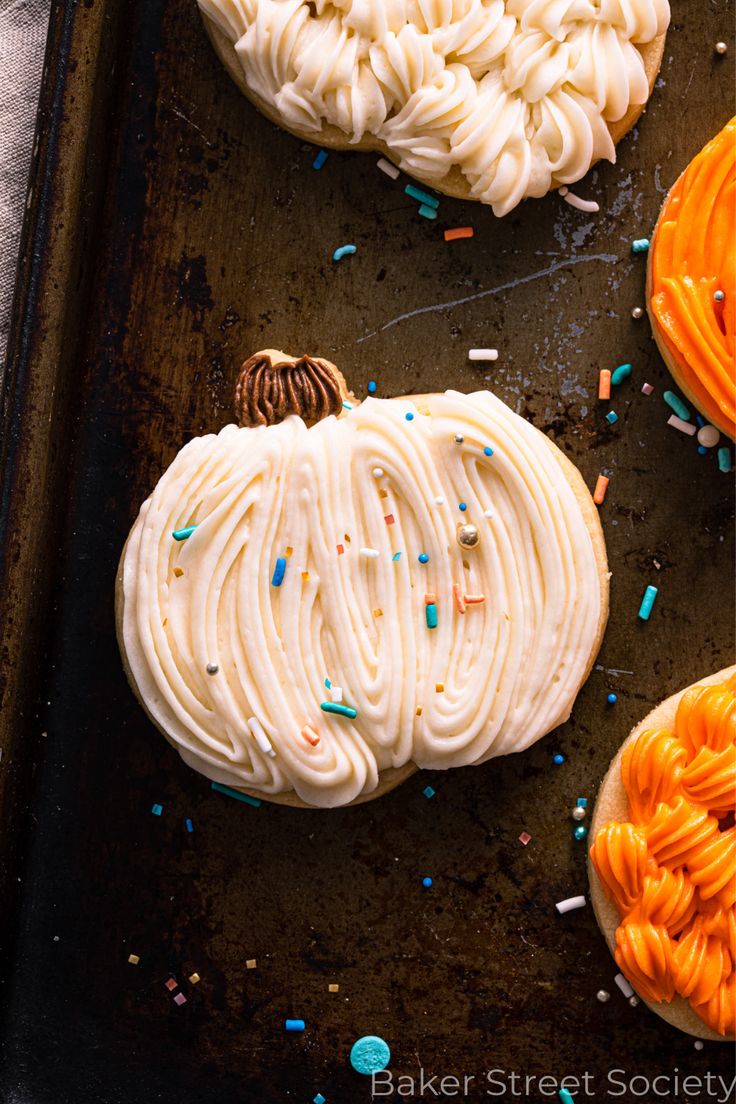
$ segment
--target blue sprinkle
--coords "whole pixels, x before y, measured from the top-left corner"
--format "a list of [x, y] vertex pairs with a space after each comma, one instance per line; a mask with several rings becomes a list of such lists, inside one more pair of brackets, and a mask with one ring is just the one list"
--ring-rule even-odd
[[418, 214], [422, 217], [429, 220], [435, 220], [437, 217], [437, 211], [435, 208], [422, 204], [418, 210]]
[[177, 541], [182, 541], [188, 539], [193, 534], [198, 525], [194, 524], [184, 528], [173, 531], [172, 534], [173, 539]]
[[691, 417], [690, 409], [687, 406], [679, 397], [671, 391], [665, 391], [663, 394], [663, 399], [679, 418], [685, 421], [689, 421]]
[[561, 765], [564, 761], [564, 756], [560, 753], [556, 753], [553, 757], [553, 763], [556, 765]]
[[351, 707], [339, 703], [327, 702], [322, 702], [320, 707], [324, 712], [347, 717], [352, 719], [357, 717], [357, 710]]
[[574, 830], [574, 838], [579, 841], [583, 840], [587, 837], [588, 829], [583, 825], [578, 825]]
[[486, 446], [483, 451], [485, 456], [489, 457], [493, 455], [493, 450], [490, 446]]
[[583, 808], [587, 808], [588, 799], [584, 797], [577, 797], [577, 805]]
[[418, 557], [418, 561], [422, 564], [426, 564], [429, 560], [429, 556], [425, 553], [421, 553]]
[[438, 621], [436, 604], [430, 603], [425, 605], [425, 610], [426, 624], [429, 629], [433, 629], [437, 627]]
[[732, 466], [730, 450], [726, 446], [719, 448], [717, 453], [719, 470], [724, 473], [730, 473]]
[[211, 784], [211, 789], [258, 809], [262, 804], [261, 800], [214, 781]]
[[272, 578], [271, 585], [275, 587], [281, 587], [284, 578], [286, 566], [286, 561], [285, 557], [278, 557], [276, 561], [275, 567]]
[[372, 380], [368, 382], [367, 389], [370, 394], [374, 394], [377, 389], [377, 385], [375, 381]]
[[412, 421], [414, 418], [414, 414], [411, 412], [407, 412], [405, 415], [405, 419], [408, 421]]
[[392, 557], [392, 559], [394, 562], [399, 560], [401, 555], [401, 551], [395, 553]]
[[285, 1019], [285, 1030], [288, 1032], [301, 1032], [305, 1030], [305, 1021], [300, 1019]]
[[329, 155], [327, 150], [321, 149], [317, 154], [313, 162], [312, 167], [315, 170], [320, 170], [324, 165]]
[[574, 1099], [568, 1090], [563, 1088], [559, 1090], [558, 1094], [562, 1104], [574, 1104]]
[[326, 1099], [319, 1091], [313, 1099], [313, 1104], [326, 1104]]
[[353, 244], [346, 244], [336, 249], [335, 250], [332, 257], [333, 261], [340, 261], [344, 256], [356, 254], [358, 248]]
[[190, 818], [186, 818], [185, 823], [186, 831], [190, 834], [194, 832], [194, 828], [192, 820]]
[[638, 614], [639, 618], [646, 621], [649, 619], [654, 603], [658, 593], [658, 588], [650, 585], [646, 587]]
[[697, 450], [700, 455], [707, 455], [708, 451], [709, 451], [706, 447], [702, 445], [698, 445]]
[[433, 885], [433, 880], [430, 876], [425, 876], [422, 880], [422, 884], [425, 888], [429, 888]]
[[607, 422], [611, 425], [615, 424], [619, 420], [617, 414], [613, 411], [609, 411], [605, 417]]
[[637, 239], [632, 242], [631, 249], [634, 254], [644, 253], [648, 252], [650, 245], [649, 239], [645, 238]]
[[436, 791], [429, 785], [427, 785], [422, 792], [427, 799], [429, 799], [435, 796]]
[[153, 815], [160, 817], [163, 811], [163, 805], [156, 803], [152, 805], [151, 811]]
[[695, 417], [696, 424], [700, 429], [706, 424], [705, 419], [700, 414], [696, 414]]
[[459, 510], [464, 513], [467, 509], [467, 504], [464, 502], [460, 502], [459, 505]]
[[344, 409], [350, 410], [354, 409], [353, 408], [353, 404], [349, 403], [350, 402], [343, 401], [342, 405]]
[[324, 681], [324, 684], [327, 689], [331, 689], [331, 683], [330, 679], [326, 677]]
[[412, 184], [407, 184], [404, 190], [405, 194], [432, 209], [436, 210], [439, 206], [439, 200], [431, 195]]
[[350, 1052], [350, 1063], [358, 1073], [369, 1075], [379, 1072], [387, 1067], [391, 1056], [390, 1049], [384, 1040], [375, 1036], [366, 1036], [357, 1040], [353, 1045]]
[[607, 696], [607, 702], [610, 704], [615, 704], [617, 701], [617, 695], [614, 693], [609, 693]]

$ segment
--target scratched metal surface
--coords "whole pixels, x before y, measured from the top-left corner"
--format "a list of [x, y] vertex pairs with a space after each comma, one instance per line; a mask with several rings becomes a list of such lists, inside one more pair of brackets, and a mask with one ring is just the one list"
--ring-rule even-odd
[[[667, 187], [732, 110], [733, 59], [715, 60], [711, 46], [733, 25], [733, 5], [678, 4], [651, 109], [620, 149], [619, 165], [596, 168], [575, 191], [602, 204], [599, 215], [580, 214], [555, 196], [523, 206], [502, 223], [480, 207], [443, 200], [436, 225], [418, 218], [415, 205], [364, 156], [332, 153], [320, 173], [310, 167], [315, 152], [262, 120], [230, 84], [205, 39], [193, 2], [133, 0], [126, 5], [90, 3], [56, 7], [71, 22], [51, 61], [72, 113], [81, 70], [94, 70], [93, 27], [103, 28], [107, 61], [90, 101], [97, 145], [83, 152], [90, 182], [78, 214], [85, 271], [58, 294], [57, 311], [74, 300], [79, 318], [64, 349], [69, 366], [63, 493], [55, 497], [48, 563], [52, 620], [32, 713], [14, 719], [29, 757], [14, 965], [4, 971], [3, 1099], [23, 1103], [309, 1101], [320, 1091], [330, 1104], [369, 1100], [369, 1085], [346, 1064], [351, 1041], [368, 1032], [389, 1040], [394, 1074], [472, 1074], [468, 1099], [484, 1099], [483, 1072], [492, 1067], [529, 1074], [590, 1074], [601, 1098], [612, 1066], [633, 1074], [729, 1072], [727, 1047], [699, 1051], [643, 1008], [631, 1009], [613, 985], [614, 968], [589, 908], [558, 919], [553, 902], [586, 889], [583, 847], [572, 840], [569, 813], [578, 794], [592, 798], [612, 756], [630, 728], [657, 700], [733, 659], [733, 481], [667, 425], [661, 393], [668, 381], [645, 320], [633, 322], [630, 310], [643, 301], [644, 262], [630, 255], [630, 241], [650, 232]], [[114, 641], [112, 594], [117, 557], [139, 504], [185, 440], [229, 421], [233, 381], [241, 359], [265, 345], [334, 359], [359, 396], [373, 377], [381, 394], [488, 386], [552, 437], [592, 483], [601, 469], [612, 476], [603, 516], [613, 577], [611, 618], [600, 658], [568, 724], [521, 756], [447, 774], [420, 774], [380, 802], [328, 813], [245, 807], [213, 794], [149, 725], [125, 684]], [[610, 429], [595, 396], [598, 370], [626, 360], [634, 375], [614, 396], [620, 422]], [[660, 587], [651, 623], [637, 624], [636, 609], [646, 584]], [[491, 345], [500, 351], [491, 368], [469, 364], [467, 348]], [[19, 334], [39, 343], [38, 310], [29, 299]], [[444, 227], [473, 224], [475, 239], [445, 245]], [[163, 985], [170, 972], [183, 983], [187, 1004], [177, 1008]], [[358, 254], [333, 265], [331, 251], [350, 240]], [[283, 1033], [287, 1015], [307, 1020], [304, 1036]], [[594, 999], [601, 987], [613, 993], [605, 1006]], [[550, 762], [557, 749], [568, 758], [558, 770]], [[49, 172], [64, 171], [64, 148]]]

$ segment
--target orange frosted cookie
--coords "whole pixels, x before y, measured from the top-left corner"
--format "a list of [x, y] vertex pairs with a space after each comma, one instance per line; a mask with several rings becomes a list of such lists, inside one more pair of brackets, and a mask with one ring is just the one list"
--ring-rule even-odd
[[702, 1038], [732, 1038], [736, 1033], [736, 714], [736, 668], [730, 668], [666, 700], [635, 729], [615, 759], [601, 789], [594, 819], [590, 869], [592, 898], [596, 914], [620, 969], [644, 1000], [669, 1022]]
[[680, 388], [712, 424], [732, 438], [736, 435], [736, 379], [735, 356], [736, 313], [736, 116], [701, 151], [675, 183], [662, 207], [649, 254], [647, 299], [652, 326], [661, 354]]

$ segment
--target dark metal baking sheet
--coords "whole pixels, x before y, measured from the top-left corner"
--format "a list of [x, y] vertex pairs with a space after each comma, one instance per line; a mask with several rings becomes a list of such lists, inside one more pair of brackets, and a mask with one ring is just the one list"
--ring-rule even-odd
[[[645, 322], [630, 319], [643, 294], [644, 266], [628, 245], [651, 229], [667, 186], [732, 110], [733, 54], [718, 60], [712, 46], [733, 29], [733, 4], [675, 4], [662, 74], [648, 114], [621, 148], [619, 165], [598, 167], [576, 190], [602, 202], [596, 217], [572, 210], [556, 196], [525, 205], [502, 223], [475, 205], [443, 200], [437, 225], [418, 219], [415, 205], [364, 156], [333, 153], [319, 173], [310, 168], [315, 152], [259, 118], [221, 71], [189, 0], [66, 0], [54, 12], [13, 338], [3, 397], [0, 601], [2, 624], [2, 1051], [0, 1097], [11, 1104], [310, 1101], [320, 1091], [330, 1104], [369, 1100], [369, 1086], [346, 1065], [350, 1043], [365, 1032], [383, 1035], [392, 1046], [394, 1074], [474, 1074], [467, 1099], [487, 1099], [482, 1079], [489, 1067], [537, 1075], [590, 1074], [599, 1099], [607, 1099], [609, 1069], [640, 1075], [731, 1071], [729, 1048], [695, 1047], [643, 1008], [631, 1009], [613, 985], [614, 968], [589, 909], [556, 918], [554, 901], [585, 889], [584, 848], [572, 840], [569, 813], [577, 795], [592, 796], [619, 742], [654, 701], [733, 659], [733, 482], [669, 427], [660, 394], [668, 380]], [[525, 754], [479, 768], [417, 776], [380, 802], [329, 813], [245, 807], [219, 796], [184, 765], [146, 721], [125, 683], [114, 640], [112, 600], [116, 558], [139, 503], [186, 439], [229, 421], [232, 383], [243, 356], [272, 345], [332, 357], [359, 394], [373, 377], [381, 394], [486, 384], [552, 436], [592, 482], [601, 468], [613, 473], [603, 515], [613, 576], [611, 620], [599, 661], [567, 725]], [[598, 368], [632, 361], [634, 378], [615, 395], [620, 423], [607, 429], [594, 395]], [[203, 979], [177, 1008], [163, 982], [197, 970]], [[635, 612], [647, 583], [660, 586], [654, 616], [645, 626]], [[488, 369], [467, 363], [467, 348], [497, 345], [500, 360]], [[446, 246], [442, 228], [473, 224], [475, 239]], [[303, 1037], [284, 1034], [286, 1015], [307, 1020]], [[333, 265], [331, 251], [349, 240], [358, 254]], [[638, 391], [645, 378], [658, 389], [649, 399]], [[558, 770], [550, 762], [558, 748], [569, 758]], [[594, 999], [601, 986], [613, 994], [605, 1006]], [[523, 828], [534, 838], [525, 849], [516, 840]]]

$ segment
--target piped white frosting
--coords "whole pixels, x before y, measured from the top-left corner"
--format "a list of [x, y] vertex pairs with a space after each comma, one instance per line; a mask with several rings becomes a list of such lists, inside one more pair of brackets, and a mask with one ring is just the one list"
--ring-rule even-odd
[[670, 16], [668, 0], [312, 0], [198, 0], [200, 7], [233, 43], [249, 88], [276, 111], [286, 126], [306, 134], [319, 132], [324, 122], [338, 127], [352, 143], [371, 135], [383, 141], [402, 170], [438, 184], [455, 165], [467, 180], [472, 195], [504, 215], [526, 197], [545, 195], [553, 186], [578, 181], [600, 157], [615, 161], [615, 148], [606, 124], [623, 118], [630, 106], [647, 103], [649, 86], [640, 48], [666, 31]]
[[[487, 391], [467, 396], [449, 392], [428, 398], [428, 415], [408, 400], [367, 400], [340, 419], [328, 418], [309, 429], [295, 415], [273, 428], [236, 428], [194, 439], [181, 450], [143, 507], [129, 537], [123, 564], [123, 643], [132, 675], [147, 709], [190, 765], [215, 781], [274, 794], [294, 789], [307, 803], [336, 806], [375, 789], [380, 771], [410, 762], [429, 769], [462, 766], [523, 749], [568, 717], [598, 636], [601, 605], [599, 566], [579, 502], [546, 438]], [[354, 719], [321, 711], [321, 703], [332, 701], [325, 679], [342, 689], [342, 703], [358, 712]], [[457, 544], [457, 525], [477, 525], [481, 542], [470, 550]], [[458, 612], [452, 585], [463, 595], [483, 595], [485, 600]], [[424, 597], [435, 594], [438, 627], [427, 628]], [[277, 557], [287, 559], [282, 586], [271, 585]], [[188, 540], [175, 541], [171, 531], [197, 524]], [[253, 735], [254, 718], [276, 755]], [[302, 733], [306, 725], [320, 737], [315, 747]]]

